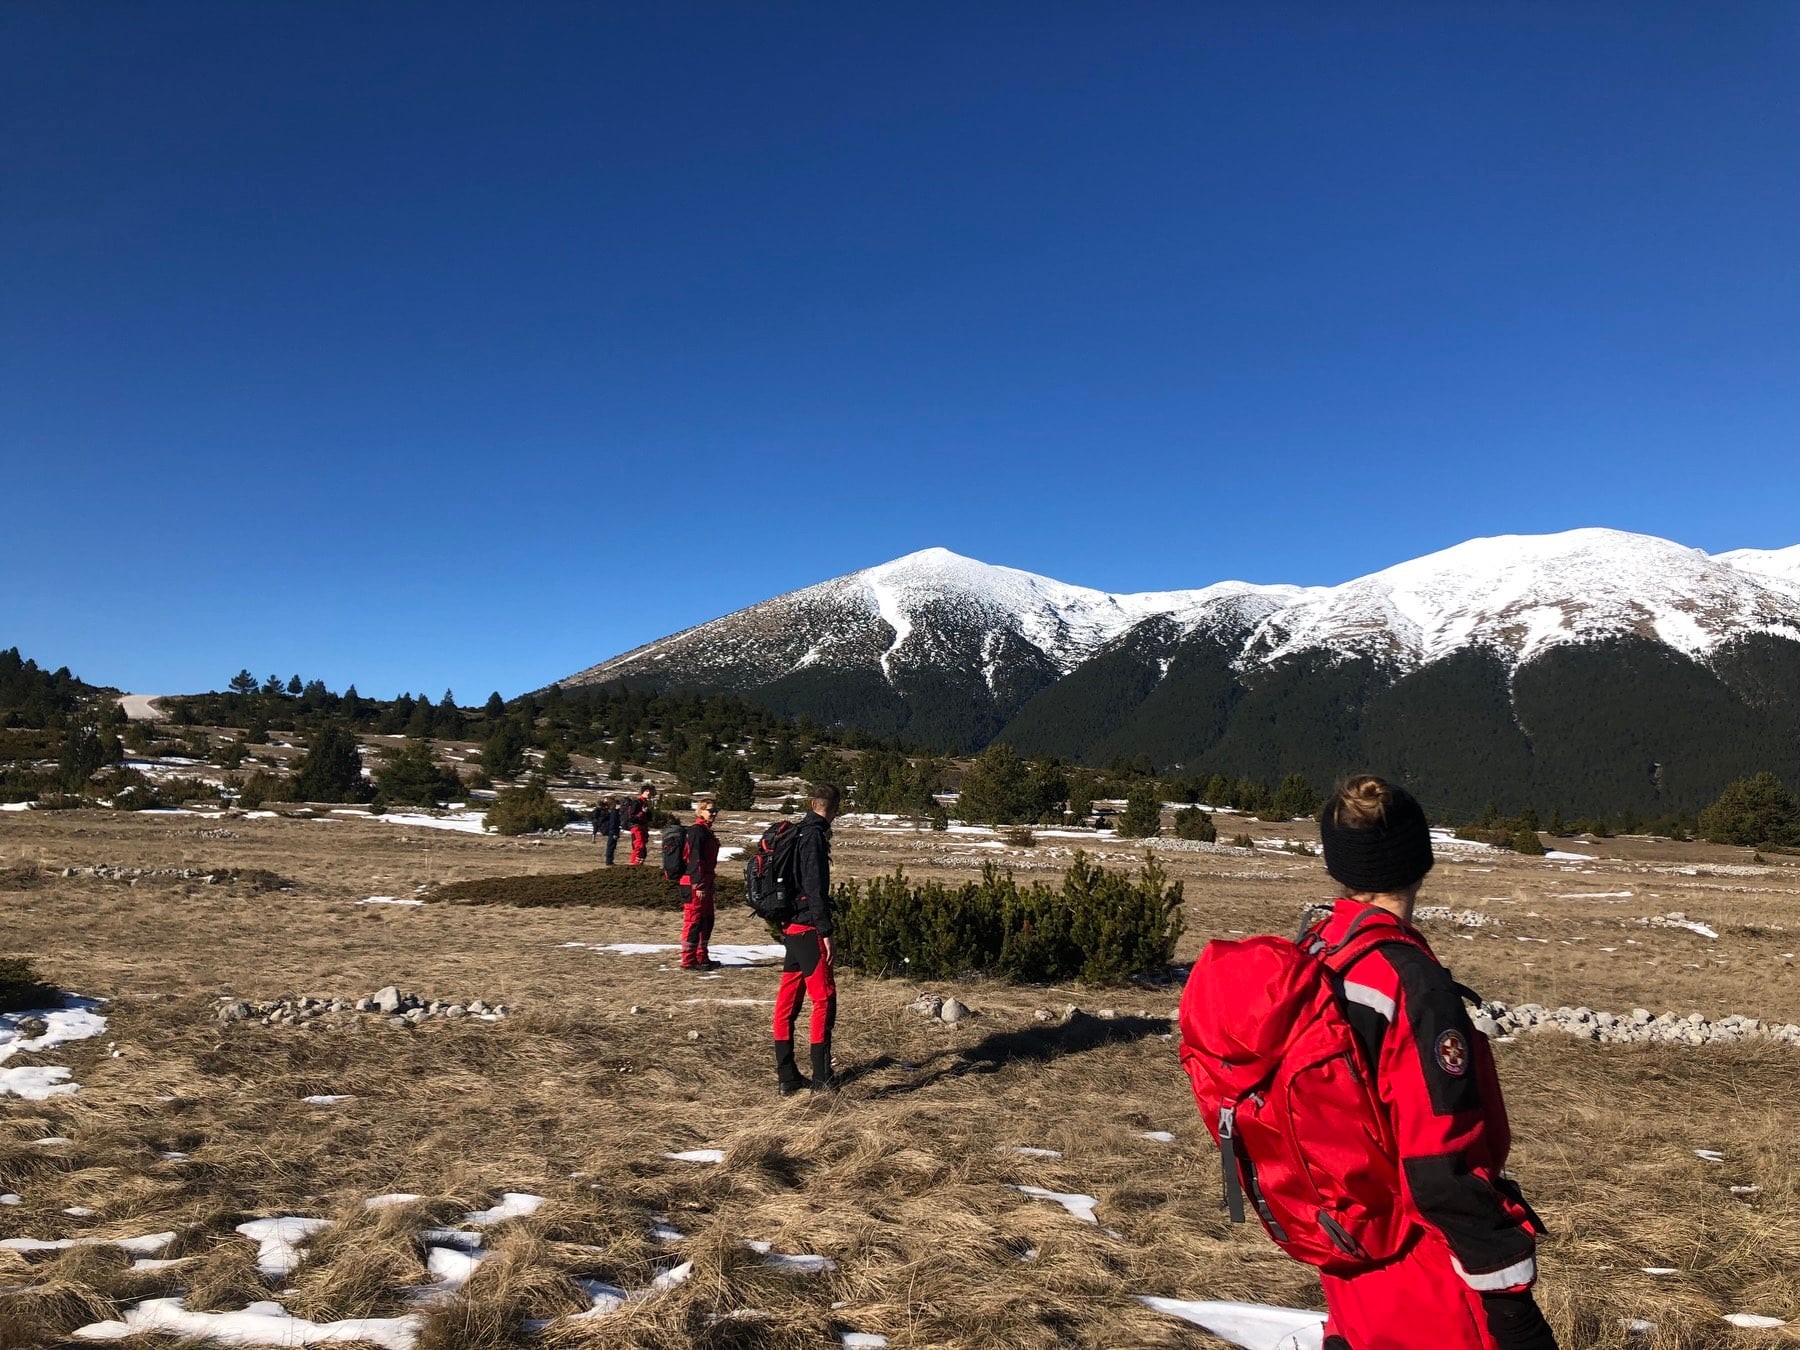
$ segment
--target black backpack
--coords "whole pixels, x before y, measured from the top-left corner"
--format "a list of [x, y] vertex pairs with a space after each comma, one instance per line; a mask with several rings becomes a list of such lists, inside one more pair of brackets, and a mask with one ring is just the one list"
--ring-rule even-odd
[[663, 875], [671, 881], [679, 881], [686, 871], [686, 851], [687, 829], [678, 822], [665, 827], [661, 839], [662, 862], [661, 867]]
[[745, 869], [745, 894], [747, 906], [759, 917], [771, 923], [783, 926], [794, 918], [796, 886], [793, 871], [794, 852], [800, 831], [794, 823], [786, 820], [774, 823], [765, 830], [756, 848], [747, 858]]

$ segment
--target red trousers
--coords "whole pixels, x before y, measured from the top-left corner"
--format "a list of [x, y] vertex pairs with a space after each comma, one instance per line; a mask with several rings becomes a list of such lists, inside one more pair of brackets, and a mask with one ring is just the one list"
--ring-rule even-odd
[[1320, 1273], [1328, 1314], [1325, 1335], [1341, 1337], [1352, 1350], [1496, 1350], [1497, 1344], [1489, 1332], [1481, 1295], [1467, 1285], [1454, 1268], [1449, 1247], [1434, 1229], [1424, 1228], [1417, 1241], [1402, 1257], [1370, 1271], [1349, 1278]]
[[803, 996], [811, 998], [810, 1040], [813, 1045], [829, 1044], [835, 1017], [835, 984], [831, 961], [823, 952], [817, 932], [808, 925], [789, 924], [783, 933], [786, 956], [776, 999], [773, 1021], [773, 1037], [777, 1042], [793, 1040]]
[[648, 828], [643, 826], [632, 826], [630, 830], [632, 842], [632, 846], [629, 865], [641, 865], [644, 861], [646, 855], [649, 835]]
[[680, 964], [684, 969], [703, 964], [709, 960], [708, 946], [714, 925], [715, 915], [712, 887], [695, 885], [687, 889], [687, 897], [684, 903]]

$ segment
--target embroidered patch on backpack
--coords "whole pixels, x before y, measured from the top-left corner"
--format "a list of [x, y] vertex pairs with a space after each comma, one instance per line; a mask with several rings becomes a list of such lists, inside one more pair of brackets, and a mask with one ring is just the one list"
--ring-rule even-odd
[[1467, 1073], [1469, 1062], [1469, 1051], [1467, 1042], [1459, 1031], [1453, 1029], [1444, 1031], [1437, 1039], [1435, 1046], [1435, 1057], [1439, 1067], [1446, 1073], [1454, 1077], [1460, 1077]]

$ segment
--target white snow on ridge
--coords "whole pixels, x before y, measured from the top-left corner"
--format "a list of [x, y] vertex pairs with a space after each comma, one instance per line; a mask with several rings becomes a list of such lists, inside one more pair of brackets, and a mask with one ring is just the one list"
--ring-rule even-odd
[[1629, 633], [1657, 639], [1690, 655], [1703, 655], [1731, 636], [1760, 630], [1800, 638], [1800, 588], [1771, 582], [1757, 572], [1667, 540], [1608, 529], [1579, 529], [1557, 534], [1476, 539], [1309, 595], [1266, 619], [1246, 648], [1246, 661], [1260, 663], [1316, 649], [1383, 654], [1409, 666], [1427, 664], [1471, 646], [1487, 646], [1519, 665], [1555, 645]]
[[1555, 647], [1628, 634], [1653, 639], [1700, 658], [1734, 637], [1763, 632], [1800, 640], [1800, 548], [1732, 551], [1715, 556], [1654, 536], [1591, 527], [1556, 534], [1483, 537], [1331, 587], [1223, 582], [1192, 590], [1112, 594], [931, 548], [781, 596], [647, 645], [569, 678], [578, 683], [652, 668], [736, 680], [771, 680], [811, 664], [858, 666], [874, 661], [891, 682], [899, 667], [983, 667], [991, 688], [1008, 660], [1030, 647], [1064, 674], [1147, 620], [1164, 616], [1184, 635], [1211, 630], [1243, 643], [1239, 664], [1247, 669], [1316, 650], [1347, 656], [1372, 655], [1411, 670], [1473, 646], [1492, 650], [1514, 668]]

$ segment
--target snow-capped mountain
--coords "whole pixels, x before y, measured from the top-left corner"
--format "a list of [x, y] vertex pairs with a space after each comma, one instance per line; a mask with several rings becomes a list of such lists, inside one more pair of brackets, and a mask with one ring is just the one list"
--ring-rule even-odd
[[1725, 642], [1755, 631], [1800, 639], [1800, 548], [1708, 554], [1659, 538], [1601, 528], [1548, 535], [1480, 538], [1328, 588], [1222, 582], [1194, 590], [1111, 595], [933, 548], [788, 594], [638, 648], [561, 681], [571, 685], [626, 679], [747, 689], [811, 668], [877, 670], [890, 685], [921, 669], [976, 669], [990, 690], [1005, 681], [1009, 663], [1025, 662], [1062, 676], [1152, 618], [1168, 619], [1185, 635], [1206, 631], [1241, 635], [1240, 665], [1268, 665], [1313, 652], [1374, 657], [1410, 670], [1477, 646], [1517, 667], [1553, 646], [1627, 635], [1649, 638], [1690, 656], [1703, 656]]
[[631, 651], [560, 682], [737, 691], [780, 712], [959, 751], [1003, 739], [1019, 749], [1104, 765], [1121, 756], [1166, 765], [1264, 777], [1299, 771], [1324, 784], [1354, 763], [1405, 774], [1448, 804], [1506, 798], [1486, 777], [1533, 785], [1535, 805], [1643, 800], [1645, 809], [1678, 800], [1690, 807], [1742, 770], [1789, 771], [1800, 782], [1800, 548], [1709, 554], [1662, 539], [1600, 528], [1551, 535], [1480, 538], [1328, 588], [1222, 582], [1194, 590], [1114, 595], [931, 549], [776, 598]]

